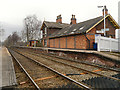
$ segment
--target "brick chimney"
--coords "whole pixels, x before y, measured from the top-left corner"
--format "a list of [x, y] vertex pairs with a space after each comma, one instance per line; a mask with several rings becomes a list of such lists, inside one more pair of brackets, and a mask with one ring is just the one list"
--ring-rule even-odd
[[[105, 8], [105, 15], [109, 14], [108, 13], [108, 8], [107, 10], [106, 6], [104, 6]], [[103, 13], [103, 17], [104, 15], [104, 9], [102, 11]]]
[[62, 19], [61, 15], [58, 15], [56, 21], [58, 23], [62, 24]]
[[72, 14], [71, 23], [69, 24], [76, 24], [76, 20], [75, 15]]

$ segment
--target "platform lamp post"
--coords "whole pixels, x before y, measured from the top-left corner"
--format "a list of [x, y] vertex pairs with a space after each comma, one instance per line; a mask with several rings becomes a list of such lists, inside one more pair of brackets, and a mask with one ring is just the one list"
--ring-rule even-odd
[[2, 38], [4, 35], [4, 28], [3, 30], [0, 26], [0, 39], [1, 37], [0, 41], [0, 45], [2, 48]]
[[105, 30], [106, 31], [105, 19], [105, 13], [106, 5], [103, 6], [98, 6], [98, 8], [103, 8], [104, 10], [104, 36], [106, 36]]

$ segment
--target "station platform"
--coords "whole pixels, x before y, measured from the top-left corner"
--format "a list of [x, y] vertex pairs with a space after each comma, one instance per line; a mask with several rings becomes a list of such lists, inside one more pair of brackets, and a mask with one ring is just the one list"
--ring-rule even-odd
[[109, 53], [96, 51], [94, 50], [85, 50], [71, 49], [65, 49], [57, 48], [53, 48], [39, 47], [31, 47], [23, 46], [19, 46], [25, 48], [39, 49], [47, 50], [50, 51], [48, 50], [61, 51], [74, 52], [76, 52], [81, 53], [79, 52], [84, 53], [92, 53], [106, 58], [116, 62], [120, 63], [120, 57], [118, 54], [117, 56], [112, 54], [111, 55], [109, 51]]
[[94, 53], [105, 57], [114, 61], [114, 60], [120, 63], [120, 55], [113, 55], [112, 52], [99, 52], [98, 51], [94, 52]]
[[16, 77], [13, 64], [12, 58], [6, 47], [0, 47], [0, 88], [10, 87], [16, 85], [17, 85]]

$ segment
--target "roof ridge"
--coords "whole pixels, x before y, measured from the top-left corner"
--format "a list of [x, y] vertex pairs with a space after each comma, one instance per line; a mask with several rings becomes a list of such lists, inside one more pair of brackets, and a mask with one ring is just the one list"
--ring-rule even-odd
[[77, 24], [81, 23], [92, 20], [102, 17], [104, 16], [98, 16], [98, 17], [90, 19], [77, 23]]
[[[53, 23], [58, 23], [56, 22], [48, 21], [44, 21], [44, 22]], [[64, 24], [68, 24], [69, 26], [69, 23], [61, 23]], [[58, 24], [60, 24], [59, 22]]]

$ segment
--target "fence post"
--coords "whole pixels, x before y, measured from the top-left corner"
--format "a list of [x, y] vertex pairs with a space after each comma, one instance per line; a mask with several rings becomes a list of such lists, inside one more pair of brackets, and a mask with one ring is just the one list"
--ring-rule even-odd
[[111, 47], [112, 41], [111, 37], [110, 40], [110, 53], [112, 50], [112, 45]]
[[98, 39], [98, 43], [97, 48], [99, 52], [100, 50], [100, 41], [101, 37], [99, 35]]

